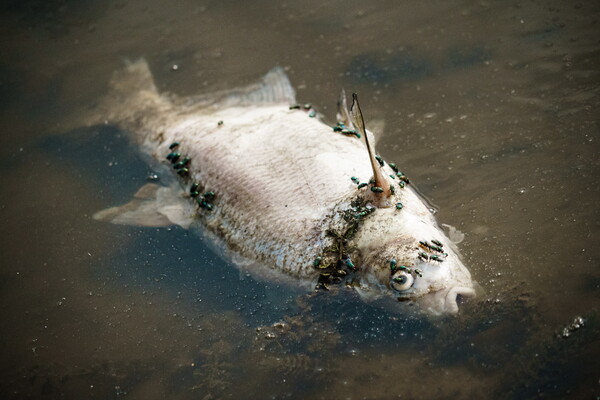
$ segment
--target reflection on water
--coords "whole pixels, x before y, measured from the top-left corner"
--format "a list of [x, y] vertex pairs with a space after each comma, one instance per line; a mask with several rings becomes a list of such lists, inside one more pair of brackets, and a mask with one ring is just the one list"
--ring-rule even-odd
[[[598, 5], [586, 3], [426, 3], [302, 2], [298, 3], [187, 1], [166, 5], [159, 1], [63, 2], [8, 1], [1, 11], [4, 57], [0, 60], [1, 172], [4, 181], [0, 197], [2, 248], [0, 252], [0, 292], [2, 307], [0, 386], [2, 398], [351, 398], [509, 398], [592, 398], [599, 395], [598, 258], [599, 185], [598, 128], [599, 85]], [[109, 126], [83, 128], [79, 118], [102, 97], [111, 75], [124, 58], [147, 57], [161, 89], [188, 96], [247, 83], [276, 65], [285, 66], [301, 101], [311, 101], [331, 120], [339, 88], [360, 91], [369, 119], [385, 122], [378, 148], [383, 157], [396, 160], [440, 210], [439, 219], [467, 233], [461, 247], [468, 266], [486, 293], [476, 302], [466, 303], [457, 317], [436, 320], [395, 313], [362, 302], [351, 292], [312, 294], [243, 276], [192, 232], [175, 229], [143, 229], [102, 224], [91, 219], [92, 213], [127, 200], [155, 172], [128, 142], [126, 133]]]

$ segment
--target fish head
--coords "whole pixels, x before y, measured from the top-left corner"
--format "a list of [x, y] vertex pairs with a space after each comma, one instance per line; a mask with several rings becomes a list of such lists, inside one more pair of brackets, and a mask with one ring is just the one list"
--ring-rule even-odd
[[363, 260], [364, 286], [369, 290], [390, 296], [398, 301], [414, 301], [419, 304], [421, 310], [431, 315], [456, 314], [459, 310], [459, 305], [468, 299], [476, 296], [475, 284], [469, 271], [462, 262], [454, 245], [441, 231], [436, 230], [437, 235], [432, 239], [443, 245], [435, 245], [429, 241], [410, 236], [401, 236], [382, 241], [371, 249], [365, 256]]

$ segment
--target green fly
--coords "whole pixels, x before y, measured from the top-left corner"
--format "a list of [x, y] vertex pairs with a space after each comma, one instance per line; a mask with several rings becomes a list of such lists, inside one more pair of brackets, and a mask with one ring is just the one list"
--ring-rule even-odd
[[187, 168], [182, 168], [177, 170], [177, 174], [183, 177], [187, 176], [189, 173], [189, 169]]
[[166, 157], [167, 160], [171, 161], [171, 163], [176, 163], [179, 159], [181, 157], [181, 153], [175, 152], [170, 152]]

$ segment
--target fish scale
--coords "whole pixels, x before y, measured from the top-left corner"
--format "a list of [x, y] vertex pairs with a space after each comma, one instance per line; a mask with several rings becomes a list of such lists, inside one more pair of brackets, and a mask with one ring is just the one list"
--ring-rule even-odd
[[[162, 142], [148, 145], [159, 149], [154, 156], [161, 160], [167, 154], [169, 143], [180, 141], [179, 150], [191, 158], [191, 176], [208, 188], [219, 187], [218, 210], [206, 223], [209, 228], [220, 229], [220, 234], [234, 241], [241, 254], [271, 262], [274, 267], [305, 277], [315, 276], [316, 272], [310, 266], [315, 253], [315, 239], [322, 233], [322, 224], [332, 205], [356, 195], [357, 189], [349, 180], [350, 175], [369, 176], [371, 168], [363, 145], [356, 139], [333, 134], [329, 128], [301, 111], [289, 111], [287, 103], [276, 106], [268, 106], [260, 111], [237, 108], [217, 115], [205, 115], [204, 119], [214, 120], [218, 117], [226, 121], [226, 128], [212, 127], [205, 131], [208, 124], [199, 120], [194, 130], [188, 123], [179, 128], [170, 129]], [[351, 171], [339, 167], [339, 154], [351, 154], [353, 161]], [[220, 144], [218, 158], [211, 157], [211, 148], [217, 135]], [[285, 249], [286, 257], [280, 257], [277, 249]], [[260, 115], [254, 121], [249, 118], [248, 113]], [[152, 130], [164, 130], [165, 126], [153, 126]], [[259, 118], [263, 110], [269, 118]], [[268, 125], [269, 129], [256, 129]], [[303, 138], [299, 144], [295, 137]], [[243, 227], [246, 235], [240, 236]], [[313, 232], [313, 236], [302, 233]]]
[[[344, 95], [340, 98], [339, 123], [361, 135], [345, 135], [322, 123], [311, 107], [289, 107], [295, 102], [293, 90], [282, 69], [274, 69], [260, 82], [241, 89], [184, 99], [158, 94], [147, 64], [141, 59], [119, 73], [112, 82], [113, 92], [104, 103], [104, 114], [127, 131], [143, 151], [166, 165], [176, 167], [178, 186], [160, 187], [150, 184], [141, 189], [130, 203], [98, 212], [93, 218], [119, 223], [162, 226], [174, 223], [185, 227], [196, 226], [223, 245], [237, 265], [253, 275], [270, 279], [286, 279], [301, 284], [325, 287], [349, 277], [353, 287], [365, 301], [381, 298], [418, 301], [425, 311], [434, 314], [458, 312], [457, 298], [474, 297], [474, 284], [455, 246], [438, 226], [426, 204], [410, 186], [408, 178], [393, 180], [397, 167], [386, 164], [369, 143], [356, 94], [349, 110]], [[444, 253], [421, 254], [420, 242], [435, 241], [444, 246]], [[166, 160], [174, 148], [188, 162], [185, 166]], [[187, 194], [193, 183], [199, 183], [197, 199], [181, 195], [182, 187]], [[206, 198], [200, 191], [215, 191], [215, 197]]]

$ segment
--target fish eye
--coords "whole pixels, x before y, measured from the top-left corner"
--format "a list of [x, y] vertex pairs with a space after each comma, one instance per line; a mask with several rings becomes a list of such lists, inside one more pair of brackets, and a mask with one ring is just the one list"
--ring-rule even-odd
[[395, 290], [400, 291], [405, 291], [411, 288], [414, 282], [414, 279], [412, 275], [404, 271], [400, 271], [393, 275], [391, 281], [391, 285]]

